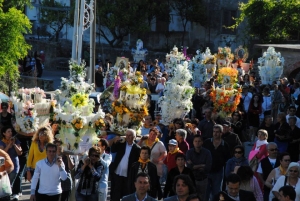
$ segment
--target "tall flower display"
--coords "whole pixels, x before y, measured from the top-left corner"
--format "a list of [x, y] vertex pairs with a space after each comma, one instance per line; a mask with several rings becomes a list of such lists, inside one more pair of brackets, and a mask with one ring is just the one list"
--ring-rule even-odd
[[158, 103], [161, 107], [162, 121], [166, 125], [171, 123], [174, 118], [178, 118], [183, 117], [189, 112], [192, 107], [191, 97], [194, 93], [194, 89], [190, 86], [189, 81], [193, 78], [188, 68], [188, 62], [184, 61], [182, 65], [178, 63], [174, 71], [174, 75], [166, 84], [164, 91], [164, 96], [159, 98]]
[[230, 116], [237, 108], [238, 104], [240, 103], [241, 93], [241, 88], [239, 87], [235, 88], [227, 89], [224, 87], [216, 87], [218, 88], [213, 88], [210, 94], [209, 94], [213, 103], [213, 108], [215, 109], [212, 111], [219, 114], [219, 116], [224, 117]]
[[179, 52], [178, 47], [177, 49], [176, 45], [175, 45], [169, 55], [167, 52], [166, 59], [166, 65], [165, 63], [166, 70], [169, 74], [173, 75], [173, 72], [177, 65], [181, 63], [186, 60], [186, 58], [183, 52]]
[[147, 92], [145, 88], [141, 88], [140, 86], [143, 82], [143, 78], [140, 72], [137, 72], [129, 79], [121, 83], [120, 87], [116, 93], [118, 93], [116, 97], [114, 94], [114, 100], [112, 103], [112, 114], [116, 117], [115, 121], [111, 127], [111, 130], [119, 134], [125, 134], [125, 131], [129, 128], [136, 130], [137, 134], [140, 134], [140, 129], [142, 126], [142, 121], [144, 117], [148, 115], [147, 102]]
[[219, 47], [218, 50], [218, 52], [216, 56], [217, 58], [217, 64], [219, 68], [226, 67], [228, 67], [231, 63], [234, 58], [234, 56], [231, 52], [231, 49], [228, 47], [223, 47], [225, 48]]
[[56, 91], [57, 102], [58, 106], [54, 110], [54, 116], [53, 120], [60, 122], [60, 127], [59, 134], [55, 136], [61, 139], [66, 150], [70, 150], [76, 152], [82, 152], [88, 150], [92, 145], [96, 143], [98, 139], [96, 134], [99, 134], [101, 127], [103, 127], [105, 113], [104, 113], [100, 107], [99, 110], [94, 113], [93, 112], [95, 105], [94, 100], [89, 98], [89, 93], [93, 90], [93, 86], [85, 82], [85, 64], [78, 64], [74, 61], [69, 61], [70, 75], [70, 79], [62, 78], [61, 86], [59, 90]]
[[272, 84], [272, 82], [278, 80], [281, 76], [283, 72], [284, 58], [282, 57], [280, 52], [276, 52], [274, 47], [269, 47], [266, 52], [263, 53], [263, 56], [258, 59], [259, 67], [258, 65], [259, 71], [259, 72], [262, 82], [262, 84]]
[[13, 107], [14, 115], [16, 120], [14, 124], [15, 129], [17, 132], [21, 132], [27, 134], [33, 133], [37, 131], [39, 126], [47, 125], [49, 123], [51, 102], [45, 99], [46, 96], [44, 91], [42, 89], [35, 87], [37, 88], [23, 88], [19, 89], [16, 93], [12, 93], [10, 99], [11, 107]]
[[240, 102], [242, 88], [237, 84], [238, 71], [236, 69], [229, 67], [225, 67], [218, 70], [218, 74], [217, 81], [219, 85], [218, 87], [213, 87], [209, 95], [210, 96], [213, 103], [214, 112], [217, 113], [220, 117], [224, 118], [231, 115], [237, 108], [237, 107]]
[[209, 80], [210, 79], [215, 75], [216, 69], [216, 59], [215, 55], [212, 55], [210, 50], [208, 47], [205, 52], [201, 54], [199, 50], [196, 51], [196, 54], [194, 58], [193, 56], [193, 59], [189, 61], [188, 68], [192, 73], [193, 79], [193, 85], [196, 87], [200, 87], [204, 82]]

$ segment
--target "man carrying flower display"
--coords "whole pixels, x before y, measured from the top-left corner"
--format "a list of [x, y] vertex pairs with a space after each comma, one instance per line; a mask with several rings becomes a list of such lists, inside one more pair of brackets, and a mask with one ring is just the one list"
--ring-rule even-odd
[[135, 145], [134, 141], [136, 137], [136, 131], [132, 129], [128, 129], [125, 134], [126, 136], [125, 141], [127, 142], [123, 143], [120, 140], [120, 136], [116, 136], [111, 147], [111, 152], [115, 152], [116, 154], [111, 170], [114, 172], [112, 180], [111, 199], [113, 201], [120, 201], [120, 200], [123, 196], [128, 195], [128, 189], [123, 186], [124, 185], [128, 183], [128, 178], [130, 170], [131, 167], [134, 162], [138, 161], [140, 153], [140, 148], [136, 143]]

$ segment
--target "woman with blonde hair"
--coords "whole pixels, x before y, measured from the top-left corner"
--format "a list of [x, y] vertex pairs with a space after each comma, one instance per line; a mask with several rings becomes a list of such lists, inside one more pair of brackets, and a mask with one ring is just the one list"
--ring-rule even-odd
[[47, 126], [43, 126], [42, 128], [41, 126], [33, 136], [31, 145], [29, 151], [27, 162], [27, 180], [30, 181], [33, 175], [36, 163], [40, 160], [46, 158], [46, 144], [48, 143], [52, 143], [53, 141], [53, 134], [51, 129]]
[[270, 195], [269, 200], [271, 200], [275, 197], [280, 200], [279, 197], [280, 199], [279, 189], [283, 186], [287, 186], [285, 185], [291, 186], [295, 189], [296, 193], [296, 197], [295, 201], [300, 201], [300, 178], [299, 180], [300, 172], [300, 168], [299, 164], [295, 162], [291, 162], [288, 167], [286, 175], [279, 177], [271, 191]]

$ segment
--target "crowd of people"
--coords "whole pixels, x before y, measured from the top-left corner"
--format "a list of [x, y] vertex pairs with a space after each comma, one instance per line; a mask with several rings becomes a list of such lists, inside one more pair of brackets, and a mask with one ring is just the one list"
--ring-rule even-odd
[[[44, 126], [30, 136], [17, 133], [13, 130], [7, 103], [1, 103], [1, 128], [0, 155], [6, 158], [5, 170], [9, 175], [13, 194], [12, 199], [17, 200], [22, 192], [21, 183], [23, 175], [31, 182], [31, 200], [59, 200], [63, 201], [70, 200], [70, 195], [76, 181], [75, 194], [76, 200], [105, 201], [108, 196], [108, 181], [111, 180], [110, 201], [149, 200], [163, 199], [169, 201], [175, 200], [184, 201], [190, 200], [197, 201], [233, 201], [260, 201], [293, 200], [300, 201], [300, 180], [299, 151], [300, 137], [299, 132], [300, 118], [300, 91], [299, 84], [293, 80], [282, 79], [270, 86], [261, 85], [259, 79], [252, 72], [241, 77], [239, 83], [242, 87], [242, 97], [237, 109], [228, 118], [222, 118], [213, 112], [212, 103], [209, 94], [215, 82], [213, 78], [203, 84], [203, 88], [195, 88], [195, 93], [192, 99], [193, 105], [192, 111], [185, 118], [175, 118], [171, 124], [165, 125], [160, 122], [161, 114], [154, 110], [160, 107], [149, 103], [149, 115], [144, 118], [140, 137], [134, 129], [129, 129], [121, 136], [110, 132], [110, 126], [114, 121], [114, 117], [106, 110], [105, 123], [105, 130], [108, 135], [99, 135], [99, 143], [90, 148], [87, 154], [78, 156], [62, 150], [62, 142], [54, 136], [60, 131], [49, 126]], [[141, 60], [135, 69], [141, 71], [144, 77], [144, 87], [150, 90], [149, 97], [153, 94], [162, 96], [165, 83], [170, 77], [164, 70], [164, 65], [156, 60], [149, 65]], [[105, 72], [105, 66], [100, 64], [96, 73]], [[98, 91], [103, 91], [102, 81], [95, 85]], [[252, 146], [249, 156], [245, 149], [244, 144]], [[0, 199], [2, 201], [10, 200], [10, 195]], [[0, 171], [4, 172], [3, 166]]]

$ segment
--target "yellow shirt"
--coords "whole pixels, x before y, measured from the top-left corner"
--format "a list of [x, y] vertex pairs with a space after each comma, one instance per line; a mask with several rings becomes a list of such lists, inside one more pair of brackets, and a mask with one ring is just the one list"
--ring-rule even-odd
[[43, 159], [46, 158], [46, 151], [45, 147], [42, 153], [39, 149], [38, 142], [32, 142], [30, 148], [27, 160], [27, 168], [35, 169], [36, 164], [38, 161]]

